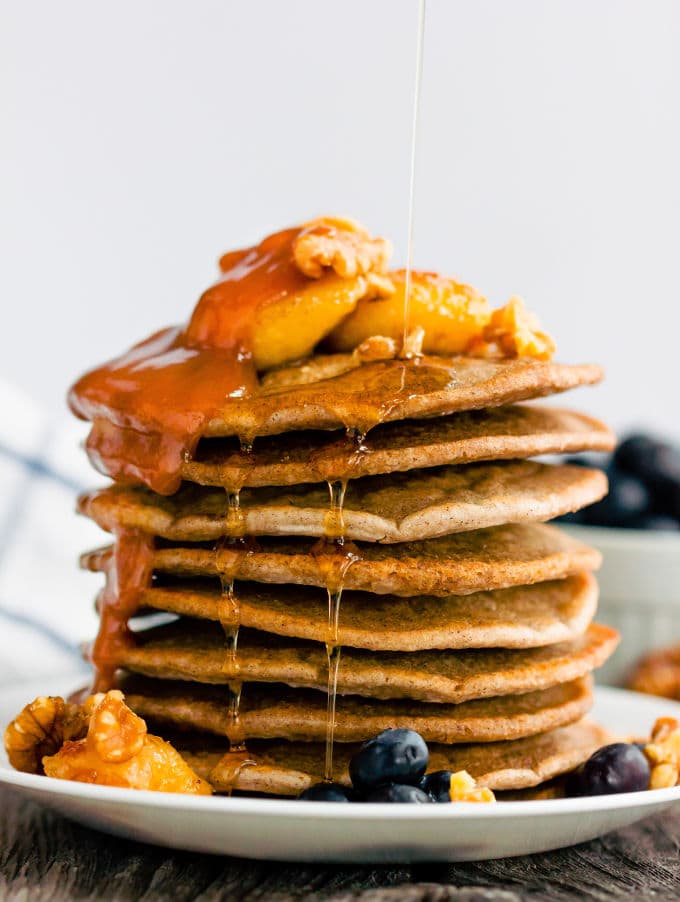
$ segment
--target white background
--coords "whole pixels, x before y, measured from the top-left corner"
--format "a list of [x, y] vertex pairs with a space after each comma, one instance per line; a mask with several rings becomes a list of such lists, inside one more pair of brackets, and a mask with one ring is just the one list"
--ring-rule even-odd
[[[325, 212], [353, 215], [395, 241], [397, 263], [405, 257], [408, 162], [417, 10], [416, 0], [116, 0], [4, 0], [0, 32], [1, 156], [0, 374], [59, 412], [67, 384], [82, 370], [163, 325], [185, 319], [199, 293], [214, 278], [216, 257], [227, 248], [253, 242], [271, 230]], [[680, 1], [664, 0], [429, 0], [417, 193], [416, 264], [470, 280], [497, 304], [520, 292], [557, 338], [561, 360], [603, 362], [609, 371], [606, 386], [568, 400], [605, 416], [617, 427], [639, 424], [680, 435], [677, 407], [680, 178]]]

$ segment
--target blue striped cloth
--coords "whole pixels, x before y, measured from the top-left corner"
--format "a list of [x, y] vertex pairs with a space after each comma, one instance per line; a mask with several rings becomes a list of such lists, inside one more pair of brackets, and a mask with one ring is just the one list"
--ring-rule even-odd
[[52, 675], [55, 679], [85, 671], [78, 645], [92, 636], [97, 626], [93, 603], [102, 578], [78, 570], [78, 556], [82, 551], [106, 543], [106, 537], [95, 525], [74, 513], [76, 494], [83, 488], [103, 481], [89, 466], [81, 444], [87, 429], [66, 414], [55, 422], [38, 405], [14, 387], [0, 383], [0, 689], [31, 679], [45, 679], [45, 693], [50, 693]]

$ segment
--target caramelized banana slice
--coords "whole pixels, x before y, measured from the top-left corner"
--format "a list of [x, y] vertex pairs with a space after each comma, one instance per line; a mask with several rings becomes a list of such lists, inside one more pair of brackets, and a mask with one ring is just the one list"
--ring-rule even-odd
[[[424, 330], [422, 349], [424, 353], [447, 355], [465, 352], [471, 340], [480, 335], [492, 316], [487, 300], [473, 288], [437, 274], [425, 272], [413, 272], [410, 296], [410, 324]], [[334, 351], [351, 351], [372, 335], [388, 336], [401, 343], [404, 326], [405, 271], [389, 273], [395, 289], [391, 296], [374, 299], [369, 296], [360, 300], [353, 311], [329, 335], [327, 346]]]
[[187, 335], [192, 341], [213, 347], [229, 348], [252, 358], [257, 369], [265, 370], [311, 354], [313, 348], [353, 310], [360, 299], [385, 295], [393, 290], [391, 282], [383, 273], [391, 250], [388, 242], [380, 238], [375, 239], [361, 226], [348, 220], [325, 218], [269, 236], [255, 247], [226, 254], [221, 260], [222, 279], [203, 294], [187, 327]]
[[171, 792], [208, 795], [212, 793], [212, 787], [198, 776], [171, 745], [159, 737], [148, 734], [145, 722], [128, 708], [120, 691], [114, 690], [89, 700], [82, 712], [91, 711], [86, 737], [76, 740], [67, 740], [55, 754], [44, 757], [42, 762], [45, 774], [56, 778], [103, 785]]

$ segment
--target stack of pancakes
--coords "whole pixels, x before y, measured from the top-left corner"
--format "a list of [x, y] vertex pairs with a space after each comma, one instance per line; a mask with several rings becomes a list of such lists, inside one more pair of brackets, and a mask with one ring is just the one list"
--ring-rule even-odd
[[[481, 784], [500, 790], [535, 786], [577, 765], [604, 741], [602, 729], [585, 719], [592, 700], [591, 672], [615, 649], [617, 633], [594, 622], [599, 554], [544, 522], [598, 500], [607, 490], [602, 472], [530, 460], [538, 455], [612, 448], [613, 436], [603, 424], [575, 412], [517, 403], [600, 380], [600, 369], [528, 360], [423, 359], [368, 362], [338, 372], [336, 359], [319, 357], [288, 369], [256, 396], [231, 401], [209, 423], [193, 457], [183, 462], [181, 489], [167, 497], [140, 486], [119, 483], [81, 498], [80, 510], [119, 539], [144, 537], [148, 576], [135, 601], [137, 613], [154, 616], [115, 648], [115, 661], [129, 705], [165, 735], [179, 735], [178, 746], [217, 789], [292, 795], [323, 778], [334, 731], [332, 778], [346, 783], [348, 760], [358, 744], [388, 727], [410, 727], [420, 732], [431, 747], [431, 769], [468, 770]], [[116, 545], [84, 555], [84, 566], [111, 574]], [[334, 716], [327, 697], [338, 681]], [[245, 449], [235, 437], [246, 434], [255, 441]], [[236, 767], [228, 743], [240, 753]]]

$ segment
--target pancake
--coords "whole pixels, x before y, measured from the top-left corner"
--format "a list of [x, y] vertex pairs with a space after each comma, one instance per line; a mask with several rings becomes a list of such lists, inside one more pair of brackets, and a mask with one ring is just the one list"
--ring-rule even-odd
[[[539, 524], [512, 524], [450, 535], [425, 541], [392, 545], [358, 543], [359, 558], [345, 573], [344, 584], [347, 589], [402, 596], [463, 594], [559, 579], [584, 571], [596, 570], [601, 564], [601, 554], [551, 525]], [[255, 551], [242, 557], [239, 563], [238, 579], [267, 583], [324, 586], [325, 578], [312, 551], [313, 541], [302, 539], [261, 538]], [[159, 572], [185, 576], [218, 576], [214, 549], [199, 546], [161, 547], [153, 551], [153, 568]], [[96, 571], [103, 569], [111, 553], [111, 545], [85, 554], [81, 558], [81, 567]]]
[[[574, 768], [584, 761], [598, 748], [612, 740], [606, 730], [586, 719], [571, 725], [526, 738], [491, 743], [454, 745], [430, 744], [429, 772], [440, 770], [466, 770], [482, 785], [497, 791], [519, 790], [538, 786]], [[323, 778], [324, 745], [316, 743], [297, 743], [275, 740], [249, 742], [250, 758], [259, 765], [244, 767], [234, 775], [229, 763], [219, 764], [225, 750], [213, 737], [196, 734], [178, 734], [172, 740], [193, 769], [205, 779], [209, 779], [217, 791], [236, 790], [294, 796]], [[334, 778], [345, 785], [350, 785], [348, 767], [350, 758], [360, 747], [355, 744], [336, 743], [334, 758]]]
[[466, 412], [427, 420], [410, 420], [379, 425], [369, 433], [358, 450], [356, 442], [343, 434], [316, 432], [291, 433], [258, 440], [249, 454], [242, 453], [237, 439], [208, 440], [199, 445], [195, 458], [184, 462], [180, 470], [183, 479], [204, 485], [250, 487], [299, 484], [339, 479], [351, 474], [352, 478], [444, 465], [469, 463], [482, 460], [526, 458], [542, 454], [571, 453], [586, 450], [608, 451], [614, 447], [615, 439], [608, 427], [592, 418], [566, 410], [524, 405]]
[[[606, 493], [607, 481], [603, 471], [577, 466], [553, 466], [532, 461], [511, 461], [436, 468], [364, 478], [349, 482], [344, 502], [344, 536], [352, 540], [386, 543], [414, 541], [501, 524], [548, 520], [596, 501]], [[160, 496], [145, 488], [116, 485], [80, 497], [79, 510], [96, 521], [104, 529], [134, 528], [175, 541], [212, 541], [228, 533], [226, 493], [220, 489], [186, 484], [173, 496]], [[283, 493], [279, 487], [245, 489], [241, 494], [242, 524], [247, 535], [303, 535], [320, 537], [325, 535], [329, 502], [328, 491], [320, 485], [292, 486]]]
[[[498, 649], [461, 651], [377, 652], [343, 648], [340, 658], [337, 686], [338, 695], [357, 695], [380, 699], [413, 699], [427, 702], [457, 704], [475, 699], [532, 692], [585, 676], [607, 659], [617, 645], [618, 635], [612, 628], [593, 624], [583, 636], [569, 642], [526, 650], [508, 650]], [[136, 646], [122, 649], [116, 661], [123, 668], [149, 677], [224, 685], [231, 679], [225, 670], [225, 638], [221, 626], [184, 619], [139, 633]], [[292, 686], [326, 691], [328, 679], [327, 653], [324, 644], [286, 639], [252, 631], [242, 631], [239, 637], [238, 676], [248, 694], [250, 683], [283, 683]]]
[[[591, 575], [583, 573], [563, 580], [461, 596], [416, 596], [411, 598], [347, 591], [343, 592], [337, 641], [343, 646], [380, 651], [412, 652], [425, 649], [506, 648], [530, 648], [568, 640], [582, 634], [594, 616], [597, 599], [597, 583]], [[314, 588], [287, 586], [265, 587], [243, 582], [237, 589], [241, 626], [292, 638], [325, 642], [328, 637], [328, 604], [326, 591]], [[220, 620], [221, 587], [203, 582], [153, 587], [142, 592], [139, 601], [142, 607], [214, 621]]]
[[601, 368], [593, 365], [572, 366], [530, 359], [495, 360], [466, 357], [424, 357], [411, 361], [391, 360], [357, 364], [352, 355], [319, 355], [266, 375], [257, 394], [226, 400], [221, 410], [215, 413], [203, 430], [203, 436], [240, 436], [248, 439], [295, 430], [356, 428], [363, 432], [381, 422], [445, 415], [467, 410], [494, 407], [545, 396], [600, 381], [603, 375]]
[[[592, 704], [591, 678], [583, 678], [535, 692], [470, 701], [455, 705], [431, 704], [406, 700], [371, 700], [354, 696], [342, 696], [337, 699], [335, 737], [337, 742], [365, 741], [388, 727], [408, 727], [420, 733], [426, 741], [450, 744], [464, 742], [489, 742], [532, 735], [574, 722], [585, 714]], [[277, 685], [248, 684], [242, 695], [238, 728], [243, 738], [281, 738], [290, 741], [323, 741], [326, 735], [326, 693]], [[131, 708], [140, 715], [174, 726], [228, 736], [230, 726], [228, 689], [223, 687], [156, 680], [134, 676], [122, 680], [121, 687]]]

